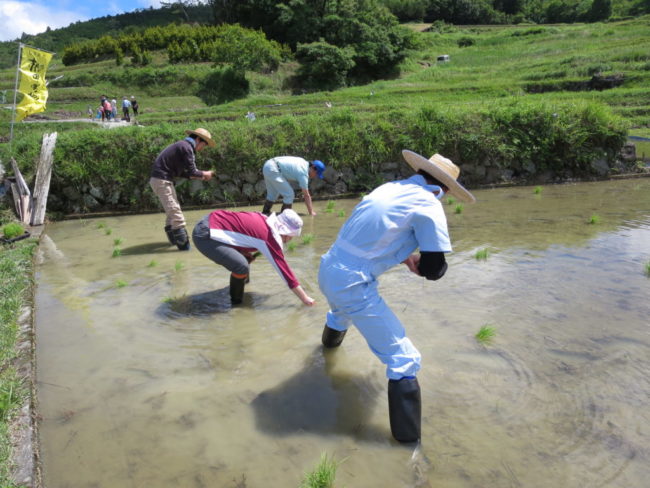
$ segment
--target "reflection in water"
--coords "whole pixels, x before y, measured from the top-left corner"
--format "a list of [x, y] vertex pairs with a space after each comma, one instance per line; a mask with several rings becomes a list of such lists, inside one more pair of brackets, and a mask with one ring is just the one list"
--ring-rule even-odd
[[[476, 191], [478, 203], [455, 214], [453, 205], [445, 205], [454, 246], [447, 275], [437, 283], [425, 282], [398, 267], [382, 276], [381, 293], [402, 320], [424, 359], [419, 377], [423, 396], [422, 445], [416, 450], [397, 445], [390, 436], [384, 371], [354, 327], [339, 350], [322, 352], [320, 338], [327, 306], [317, 287], [318, 264], [343, 222], [339, 210], [348, 216], [356, 200], [337, 200], [332, 214], [325, 211], [326, 202], [316, 202], [317, 218], [305, 217], [304, 233], [314, 234], [314, 241], [287, 252], [288, 260], [307, 291], [318, 300], [314, 309], [301, 306], [264, 260], [256, 260], [242, 307], [230, 307], [227, 272], [194, 251], [180, 252], [166, 243], [159, 214], [63, 222], [48, 226], [40, 251], [36, 305], [38, 389], [45, 482], [48, 487], [295, 487], [324, 451], [342, 462], [338, 470], [337, 486], [444, 487], [643, 487], [650, 476], [650, 357], [648, 280], [643, 267], [650, 259], [650, 178], [546, 187], [537, 195], [531, 187]], [[486, 323], [497, 329], [493, 346], [479, 346], [473, 336]], [[187, 212], [189, 223], [199, 220], [206, 211]], [[475, 251], [488, 248], [488, 260], [476, 260]], [[597, 214], [599, 224], [588, 223]]]

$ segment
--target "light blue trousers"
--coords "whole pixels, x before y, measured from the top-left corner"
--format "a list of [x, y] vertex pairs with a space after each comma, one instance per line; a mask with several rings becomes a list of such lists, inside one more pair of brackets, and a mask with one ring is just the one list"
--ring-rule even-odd
[[341, 252], [330, 251], [322, 257], [318, 276], [320, 289], [327, 299], [330, 307], [326, 321], [328, 327], [340, 331], [346, 330], [352, 323], [356, 326], [367, 342], [371, 350], [386, 366], [386, 374], [389, 379], [398, 380], [407, 376], [415, 376], [420, 367], [421, 357], [420, 353], [406, 336], [404, 328], [399, 320], [378, 293], [378, 282], [371, 272], [372, 263]]
[[283, 204], [292, 204], [294, 200], [295, 196], [293, 188], [279, 170], [277, 163], [273, 160], [268, 160], [263, 167], [263, 172], [267, 193], [266, 199], [274, 203], [280, 194], [283, 198]]

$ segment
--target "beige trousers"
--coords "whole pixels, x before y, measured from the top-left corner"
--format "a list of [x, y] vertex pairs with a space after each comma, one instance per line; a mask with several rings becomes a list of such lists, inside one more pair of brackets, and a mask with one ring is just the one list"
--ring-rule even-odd
[[166, 225], [170, 225], [172, 229], [177, 229], [185, 226], [186, 222], [180, 206], [173, 182], [152, 177], [149, 182], [152, 189], [162, 205], [166, 215]]

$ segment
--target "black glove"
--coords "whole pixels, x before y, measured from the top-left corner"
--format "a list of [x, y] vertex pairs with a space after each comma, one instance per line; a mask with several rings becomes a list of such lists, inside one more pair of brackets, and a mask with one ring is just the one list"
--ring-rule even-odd
[[443, 252], [420, 252], [420, 261], [418, 267], [419, 274], [430, 280], [437, 280], [443, 277], [447, 269], [447, 264]]

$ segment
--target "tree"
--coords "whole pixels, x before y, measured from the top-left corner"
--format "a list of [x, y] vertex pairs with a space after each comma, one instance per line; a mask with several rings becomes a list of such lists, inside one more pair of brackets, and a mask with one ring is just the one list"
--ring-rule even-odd
[[596, 22], [609, 19], [612, 13], [612, 5], [611, 0], [593, 0], [591, 7], [587, 15], [588, 20], [591, 22]]
[[354, 50], [349, 47], [342, 49], [323, 41], [306, 44], [300, 44], [296, 52], [296, 58], [301, 64], [293, 81], [300, 87], [310, 90], [331, 90], [345, 86], [348, 72], [354, 65]]

